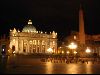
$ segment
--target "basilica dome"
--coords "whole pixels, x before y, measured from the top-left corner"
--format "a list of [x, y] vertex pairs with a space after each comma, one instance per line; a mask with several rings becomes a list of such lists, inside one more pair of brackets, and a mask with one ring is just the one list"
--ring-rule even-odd
[[36, 32], [36, 28], [32, 25], [32, 21], [30, 19], [28, 22], [28, 25], [27, 25], [23, 28], [22, 32]]

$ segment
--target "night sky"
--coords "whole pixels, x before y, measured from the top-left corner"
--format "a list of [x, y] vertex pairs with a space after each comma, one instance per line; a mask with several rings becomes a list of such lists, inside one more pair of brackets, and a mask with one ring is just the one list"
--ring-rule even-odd
[[21, 30], [27, 23], [29, 19], [31, 19], [34, 25], [38, 31], [45, 31], [49, 32], [54, 30], [55, 31], [58, 33], [58, 39], [61, 40], [68, 36], [72, 30], [76, 31], [80, 30], [78, 28], [78, 17], [80, 4], [80, 2], [84, 11], [85, 30], [85, 33], [88, 34], [99, 34], [100, 32], [100, 19], [99, 21], [100, 13], [100, 4], [99, 0], [3, 0], [1, 1], [0, 2], [0, 34], [8, 34], [9, 30], [9, 29], [13, 29], [14, 27]]

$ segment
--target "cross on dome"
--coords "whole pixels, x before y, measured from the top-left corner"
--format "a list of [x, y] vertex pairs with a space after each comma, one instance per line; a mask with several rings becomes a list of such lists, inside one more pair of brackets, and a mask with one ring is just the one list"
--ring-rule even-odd
[[30, 20], [29, 18], [28, 24], [32, 24], [31, 18]]

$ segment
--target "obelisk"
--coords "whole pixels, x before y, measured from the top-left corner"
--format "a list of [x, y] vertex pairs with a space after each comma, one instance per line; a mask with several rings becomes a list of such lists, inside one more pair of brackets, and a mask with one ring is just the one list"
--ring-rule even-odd
[[80, 4], [79, 15], [79, 40], [81, 45], [84, 45], [85, 43], [85, 37], [84, 24], [84, 18], [83, 11], [81, 6]]

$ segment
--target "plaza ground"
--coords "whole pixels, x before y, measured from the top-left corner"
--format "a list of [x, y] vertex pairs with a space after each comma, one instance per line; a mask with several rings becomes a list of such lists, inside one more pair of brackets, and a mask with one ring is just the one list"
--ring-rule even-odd
[[[87, 64], [86, 60], [85, 62], [77, 61], [79, 62], [72, 62], [66, 63], [66, 61], [64, 61], [59, 58], [58, 59], [56, 58], [52, 58], [52, 61], [50, 61], [51, 57], [46, 58], [32, 55], [11, 55], [7, 57], [2, 56], [0, 60], [1, 66], [0, 64], [1, 69], [0, 67], [1, 71], [0, 72], [4, 74], [99, 74], [100, 72], [99, 73], [100, 66], [100, 62], [98, 61], [92, 62], [94, 61], [89, 60]], [[40, 61], [43, 59], [45, 59], [45, 61]], [[85, 61], [85, 58], [84, 59]]]

